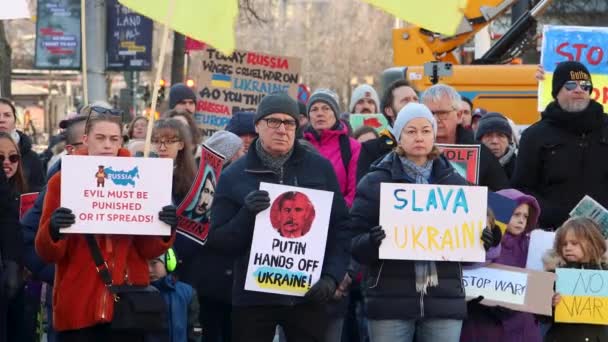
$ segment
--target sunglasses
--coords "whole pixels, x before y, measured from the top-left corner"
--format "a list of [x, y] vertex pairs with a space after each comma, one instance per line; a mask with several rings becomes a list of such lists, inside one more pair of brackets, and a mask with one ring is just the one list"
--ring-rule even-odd
[[91, 106], [87, 108], [86, 107], [86, 111], [87, 119], [84, 127], [88, 126], [88, 123], [93, 113], [100, 115], [108, 114], [114, 116], [119, 116], [121, 119], [121, 123], [124, 122], [124, 113], [122, 110], [103, 107], [101, 106]]
[[583, 91], [588, 92], [592, 89], [592, 83], [589, 81], [568, 81], [564, 83], [564, 88], [569, 91], [573, 91], [574, 90], [579, 86]]
[[[11, 154], [13, 155], [9, 155], [8, 158], [9, 161], [14, 164], [20, 161], [20, 155], [16, 154]], [[7, 157], [3, 155], [0, 155], [0, 164], [5, 162], [4, 161], [7, 159]]]

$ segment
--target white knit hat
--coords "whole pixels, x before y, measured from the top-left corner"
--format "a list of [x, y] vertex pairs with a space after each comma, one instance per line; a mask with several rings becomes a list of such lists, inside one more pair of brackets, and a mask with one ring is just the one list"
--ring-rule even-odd
[[367, 98], [371, 98], [375, 102], [377, 111], [379, 112], [381, 111], [380, 107], [380, 103], [378, 95], [374, 88], [367, 84], [362, 84], [353, 90], [349, 106], [349, 113], [353, 113], [355, 106], [360, 99]]
[[393, 135], [399, 143], [401, 135], [401, 132], [408, 122], [416, 118], [424, 118], [428, 120], [431, 124], [433, 129], [434, 137], [437, 133], [437, 124], [436, 120], [431, 112], [428, 107], [420, 103], [410, 102], [400, 110], [393, 126]]
[[240, 137], [233, 133], [226, 131], [217, 131], [210, 137], [206, 140], [204, 144], [210, 148], [224, 156], [226, 161], [228, 161], [238, 152], [241, 147], [243, 143]]

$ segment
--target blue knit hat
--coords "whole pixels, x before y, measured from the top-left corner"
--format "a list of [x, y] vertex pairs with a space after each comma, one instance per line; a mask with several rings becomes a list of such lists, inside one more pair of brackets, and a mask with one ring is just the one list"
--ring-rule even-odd
[[177, 83], [170, 87], [169, 98], [169, 108], [172, 109], [180, 102], [186, 99], [191, 99], [196, 103], [197, 98], [193, 90], [182, 83]]
[[241, 112], [235, 112], [229, 122], [224, 129], [238, 136], [249, 134], [257, 135], [255, 130], [254, 119], [255, 112], [248, 112], [245, 111]]
[[393, 126], [393, 135], [399, 143], [401, 137], [401, 133], [403, 129], [407, 124], [410, 120], [417, 118], [422, 118], [426, 119], [432, 124], [433, 132], [435, 137], [437, 133], [437, 123], [432, 113], [427, 106], [419, 103], [412, 102], [409, 103], [400, 110]]

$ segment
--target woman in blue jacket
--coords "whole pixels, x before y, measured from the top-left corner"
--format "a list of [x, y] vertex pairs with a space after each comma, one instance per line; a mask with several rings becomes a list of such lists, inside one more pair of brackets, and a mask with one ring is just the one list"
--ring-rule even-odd
[[[418, 342], [428, 342], [432, 341], [459, 342], [462, 321], [466, 316], [465, 294], [462, 285], [462, 272], [460, 263], [454, 262], [379, 260], [378, 249], [386, 235], [379, 223], [380, 183], [401, 183], [467, 185], [466, 181], [456, 172], [434, 144], [437, 127], [437, 122], [428, 108], [422, 104], [410, 103], [399, 112], [393, 130], [399, 146], [371, 167], [371, 171], [359, 183], [351, 212], [354, 228], [362, 233], [353, 239], [353, 257], [370, 268], [364, 286], [371, 338], [371, 342], [410, 342], [416, 336]], [[484, 246], [491, 242], [484, 241]]]

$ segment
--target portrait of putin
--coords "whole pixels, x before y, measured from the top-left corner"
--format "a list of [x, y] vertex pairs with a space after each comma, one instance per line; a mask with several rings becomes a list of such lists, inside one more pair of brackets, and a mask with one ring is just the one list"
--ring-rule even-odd
[[310, 230], [315, 217], [315, 210], [313, 204], [305, 194], [297, 191], [289, 191], [278, 196], [272, 204], [270, 216], [272, 226], [277, 230], [282, 237], [291, 238], [297, 238], [306, 235]]

